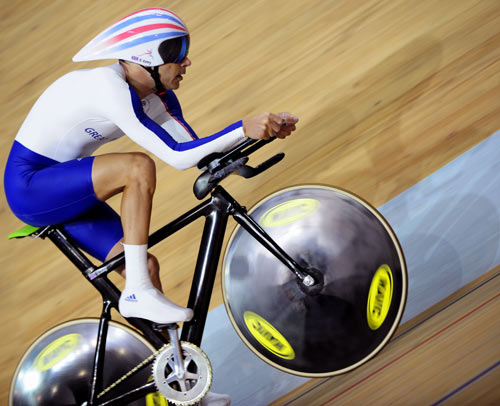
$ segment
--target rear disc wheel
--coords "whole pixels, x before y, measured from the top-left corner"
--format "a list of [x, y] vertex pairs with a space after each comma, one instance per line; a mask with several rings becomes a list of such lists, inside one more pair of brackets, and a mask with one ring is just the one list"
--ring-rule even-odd
[[[19, 363], [13, 377], [9, 399], [9, 406], [32, 406], [81, 405], [87, 401], [92, 374], [99, 318], [88, 318], [65, 322], [47, 331], [30, 346]], [[153, 353], [155, 349], [146, 339], [130, 328], [120, 323], [110, 321], [106, 346], [103, 385], [107, 387]], [[128, 380], [130, 387], [140, 387], [149, 379], [149, 372], [143, 369]], [[147, 399], [154, 398], [155, 394], [148, 394], [146, 398], [129, 403], [133, 406], [144, 406], [151, 403]]]

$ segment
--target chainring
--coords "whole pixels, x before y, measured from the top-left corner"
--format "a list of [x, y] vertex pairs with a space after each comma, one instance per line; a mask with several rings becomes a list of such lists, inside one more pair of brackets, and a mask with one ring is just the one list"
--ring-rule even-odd
[[184, 361], [184, 368], [186, 372], [184, 377], [180, 378], [175, 375], [175, 366], [173, 346], [169, 344], [158, 354], [153, 364], [152, 371], [154, 382], [159, 392], [171, 403], [184, 406], [196, 404], [206, 395], [210, 388], [212, 381], [212, 369], [209, 359], [203, 351], [192, 343], [180, 341]]

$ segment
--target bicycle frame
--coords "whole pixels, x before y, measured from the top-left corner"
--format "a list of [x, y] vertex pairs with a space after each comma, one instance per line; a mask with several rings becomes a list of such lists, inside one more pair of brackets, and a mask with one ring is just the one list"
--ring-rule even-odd
[[[148, 247], [152, 247], [201, 217], [205, 217], [205, 222], [188, 302], [188, 306], [194, 313], [192, 320], [183, 324], [181, 339], [200, 346], [205, 325], [229, 215], [233, 217], [240, 225], [263, 245], [284, 264], [302, 281], [308, 276], [307, 272], [281, 249], [257, 223], [248, 215], [245, 207], [241, 206], [220, 185], [211, 192], [211, 197], [192, 209], [150, 235]], [[98, 402], [97, 396], [102, 389], [103, 368], [108, 327], [112, 308], [118, 309], [120, 290], [106, 277], [109, 273], [124, 264], [124, 253], [120, 254], [97, 268], [83, 253], [70, 242], [65, 234], [55, 225], [43, 231], [41, 236], [49, 238], [81, 272], [85, 277], [101, 294], [103, 301], [103, 308], [100, 319], [90, 392], [87, 405], [92, 406], [98, 405], [103, 406], [119, 405], [139, 399], [150, 393], [155, 392], [156, 388], [153, 382], [129, 391], [124, 394], [102, 403]], [[128, 322], [142, 332], [145, 337], [157, 349], [167, 343], [167, 339], [159, 332], [154, 330], [151, 322], [135, 318], [127, 318]]]

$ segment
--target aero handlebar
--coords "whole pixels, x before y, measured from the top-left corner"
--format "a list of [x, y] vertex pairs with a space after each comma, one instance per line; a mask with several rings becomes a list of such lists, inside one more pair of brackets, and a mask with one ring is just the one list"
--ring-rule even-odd
[[274, 137], [267, 140], [257, 140], [249, 139], [225, 153], [213, 153], [202, 159], [197, 165], [199, 169], [205, 169], [203, 173], [197, 178], [193, 186], [193, 191], [196, 197], [200, 200], [207, 196], [214, 187], [229, 175], [234, 173], [245, 178], [251, 178], [263, 172], [282, 160], [286, 154], [279, 153], [255, 167], [252, 167], [245, 164], [250, 160], [248, 156], [265, 145], [273, 141]]

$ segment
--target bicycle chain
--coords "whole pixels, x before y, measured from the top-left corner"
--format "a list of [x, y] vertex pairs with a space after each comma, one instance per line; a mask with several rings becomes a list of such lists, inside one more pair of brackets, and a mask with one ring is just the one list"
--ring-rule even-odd
[[158, 354], [166, 348], [170, 344], [165, 344], [155, 352], [136, 366], [114, 382], [97, 395], [97, 399], [103, 396], [112, 389], [125, 380], [130, 376], [141, 368], [150, 363], [154, 360]]

